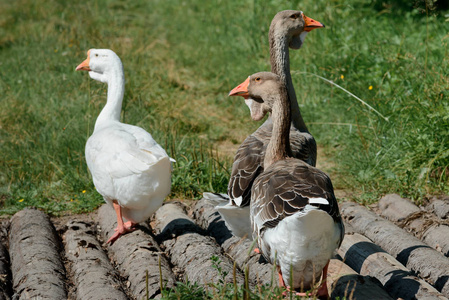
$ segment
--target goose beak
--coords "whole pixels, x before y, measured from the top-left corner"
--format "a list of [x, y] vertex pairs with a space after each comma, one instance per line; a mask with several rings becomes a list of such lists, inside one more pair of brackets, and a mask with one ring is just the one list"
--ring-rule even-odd
[[90, 54], [89, 56], [90, 49], [87, 54], [87, 59], [85, 60], [80, 64], [76, 67], [76, 71], [91, 71], [90, 66], [89, 68], [90, 58]]
[[305, 23], [305, 28], [304, 26], [306, 32], [310, 32], [312, 30], [318, 28], [322, 28], [326, 26], [320, 22], [317, 21], [304, 15], [303, 16]]
[[248, 88], [250, 80], [250, 77], [248, 77], [245, 81], [230, 91], [229, 96], [237, 96], [248, 97], [249, 95]]

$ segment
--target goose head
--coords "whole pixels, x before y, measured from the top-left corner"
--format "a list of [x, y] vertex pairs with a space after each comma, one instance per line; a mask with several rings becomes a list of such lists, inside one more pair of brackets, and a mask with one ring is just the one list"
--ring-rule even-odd
[[115, 73], [123, 72], [123, 67], [122, 63], [120, 59], [112, 50], [106, 49], [91, 49], [87, 51], [87, 58], [80, 64], [76, 67], [76, 71], [88, 71], [91, 78], [102, 82], [107, 83], [111, 75]]
[[242, 96], [246, 100], [250, 99], [254, 102], [258, 103], [257, 109], [251, 110], [251, 116], [253, 120], [257, 121], [263, 118], [267, 112], [271, 112], [273, 105], [277, 98], [272, 95], [286, 94], [286, 89], [284, 84], [279, 76], [270, 72], [259, 72], [250, 76], [242, 83], [230, 91], [229, 96]]
[[278, 35], [287, 37], [289, 47], [293, 49], [299, 49], [302, 45], [308, 32], [314, 29], [319, 28], [325, 27], [323, 24], [315, 20], [304, 15], [303, 11], [291, 10], [286, 10], [280, 12], [276, 14], [272, 21], [270, 28], [270, 35]]

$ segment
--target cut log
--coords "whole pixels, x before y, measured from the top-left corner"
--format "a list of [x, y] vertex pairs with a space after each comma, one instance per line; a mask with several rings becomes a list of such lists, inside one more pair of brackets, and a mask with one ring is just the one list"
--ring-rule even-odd
[[442, 220], [430, 212], [420, 210], [419, 207], [412, 203], [410, 200], [404, 199], [396, 195], [387, 195], [380, 200], [378, 205], [381, 215], [394, 222], [400, 227], [405, 229], [412, 233], [417, 237], [421, 239], [428, 245], [442, 253], [446, 256], [449, 256], [449, 220]]
[[[200, 234], [203, 230], [188, 217], [180, 203], [167, 203], [156, 211], [154, 219], [154, 229], [158, 234], [157, 239], [161, 241], [166, 248], [172, 263], [178, 267], [181, 273], [184, 273], [184, 278], [204, 286], [213, 283], [217, 284], [221, 282], [228, 283], [234, 282], [233, 273], [234, 263], [226, 256], [222, 255], [220, 247], [213, 238]], [[237, 284], [242, 285], [244, 280], [241, 272], [237, 271], [235, 280]], [[214, 256], [215, 262], [211, 261]]]
[[327, 281], [328, 290], [331, 292], [331, 299], [363, 300], [369, 299], [372, 300], [391, 300], [393, 299], [383, 288], [378, 280], [370, 276], [364, 276], [360, 275], [343, 262], [337, 259], [331, 259], [328, 270], [329, 274]]
[[62, 248], [61, 243], [51, 222], [46, 214], [38, 210], [32, 209], [25, 209], [12, 216], [9, 238], [10, 251], [12, 275], [13, 279], [14, 299], [67, 299], [65, 287], [65, 270], [59, 253]]
[[447, 298], [449, 295], [449, 260], [440, 253], [430, 247], [409, 233], [387, 220], [375, 214], [359, 204], [347, 202], [341, 205], [341, 211], [344, 218], [357, 232], [366, 236], [383, 249], [392, 255], [400, 262], [409, 269], [415, 272], [422, 278], [430, 283]]
[[402, 221], [407, 217], [412, 214], [420, 211], [419, 207], [414, 204], [409, 200], [403, 198], [396, 194], [388, 194], [383, 197], [379, 200], [378, 205], [382, 215], [383, 216], [391, 221], [396, 222]]
[[226, 226], [224, 221], [221, 217], [219, 213], [215, 210], [213, 205], [206, 200], [203, 199], [196, 202], [192, 212], [196, 221], [202, 228], [206, 230], [208, 235], [212, 236], [223, 249], [236, 263], [240, 270], [244, 270], [248, 265], [249, 271], [249, 276], [250, 286], [255, 286], [259, 284], [266, 285], [278, 285], [277, 273], [272, 271], [274, 271], [273, 265], [267, 262], [261, 255], [251, 250], [254, 248], [254, 243], [246, 239], [241, 239], [234, 236], [232, 234]]
[[357, 233], [346, 235], [340, 248], [339, 247], [338, 253], [349, 266], [362, 275], [369, 275], [375, 277], [384, 286], [386, 291], [395, 299], [401, 298], [404, 299], [447, 299], [432, 286], [428, 283], [416, 276], [393, 257], [367, 238]]
[[70, 272], [75, 287], [75, 291], [69, 294], [74, 294], [68, 298], [76, 299], [108, 299], [127, 300], [128, 298], [121, 287], [118, 275], [111, 264], [106, 254], [103, 250], [99, 242], [95, 237], [95, 227], [93, 224], [79, 221], [69, 221], [67, 224], [67, 230], [64, 235], [65, 248], [66, 256], [70, 265]]
[[4, 300], [9, 299], [12, 292], [11, 287], [12, 286], [11, 279], [11, 275], [9, 261], [9, 255], [7, 249], [3, 244], [4, 243], [0, 242], [0, 300]]
[[440, 218], [443, 219], [449, 219], [449, 198], [448, 194], [443, 196], [434, 197], [430, 200], [430, 204], [425, 208], [429, 211], [432, 212]]
[[[142, 222], [135, 231], [126, 234], [117, 239], [112, 245], [108, 244], [108, 254], [121, 272], [121, 276], [128, 279], [127, 285], [133, 297], [139, 299], [148, 297], [152, 299], [161, 297], [161, 286], [174, 287], [175, 277], [171, 269], [169, 264], [154, 238], [152, 237], [150, 228]], [[115, 212], [111, 207], [105, 204], [98, 209], [98, 218], [103, 240], [107, 240], [113, 233], [117, 225]]]

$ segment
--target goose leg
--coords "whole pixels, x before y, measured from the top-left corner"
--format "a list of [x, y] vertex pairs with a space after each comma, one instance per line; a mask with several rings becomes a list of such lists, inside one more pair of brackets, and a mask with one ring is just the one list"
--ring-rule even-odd
[[133, 227], [135, 224], [131, 221], [124, 223], [122, 218], [121, 207], [118, 203], [118, 202], [114, 200], [113, 202], [113, 206], [117, 216], [117, 228], [114, 229], [115, 233], [111, 236], [107, 242], [112, 244], [122, 235], [128, 232], [134, 231]]
[[[285, 285], [283, 278], [282, 273], [280, 269], [281, 268], [278, 268], [279, 284], [279, 286], [285, 288], [286, 290], [287, 291], [283, 292], [283, 296], [287, 297], [288, 295], [292, 290], [290, 287]], [[313, 296], [309, 293], [301, 292], [296, 292], [295, 290], [295, 295], [301, 297], [310, 297]]]
[[329, 295], [327, 287], [327, 282], [326, 284], [327, 278], [327, 273], [329, 264], [329, 260], [328, 262], [323, 269], [322, 278], [322, 280], [319, 288], [316, 294], [316, 296], [320, 299], [329, 299]]

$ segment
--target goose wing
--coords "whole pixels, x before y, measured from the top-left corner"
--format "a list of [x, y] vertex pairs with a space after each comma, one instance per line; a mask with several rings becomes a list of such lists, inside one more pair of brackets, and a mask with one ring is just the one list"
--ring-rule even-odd
[[235, 156], [228, 187], [228, 194], [237, 206], [247, 206], [250, 204], [251, 194], [251, 189], [254, 181], [261, 172], [263, 172], [263, 161], [267, 144], [268, 144], [271, 134], [271, 127], [264, 123], [258, 130], [251, 135], [247, 137], [238, 149]]
[[275, 227], [282, 220], [291, 215], [304, 212], [307, 205], [311, 205], [320, 209], [328, 213], [337, 223], [341, 223], [341, 218], [330, 178], [323, 172], [297, 159], [287, 159], [274, 164], [256, 179], [252, 192], [251, 212], [253, 220], [253, 226], [254, 234], [260, 235], [265, 229]]

